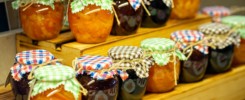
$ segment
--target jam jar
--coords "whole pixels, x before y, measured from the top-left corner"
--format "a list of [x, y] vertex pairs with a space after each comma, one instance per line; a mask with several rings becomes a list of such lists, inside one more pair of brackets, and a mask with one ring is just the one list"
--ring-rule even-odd
[[208, 15], [212, 17], [212, 21], [215, 22], [221, 22], [221, 18], [227, 16], [229, 16], [231, 13], [230, 9], [226, 7], [222, 6], [212, 6], [208, 7], [204, 7], [201, 12], [206, 15]]
[[[137, 29], [140, 27], [142, 19], [143, 13], [143, 6], [142, 8], [139, 4], [139, 7], [131, 6], [128, 0], [114, 0], [115, 3], [114, 8], [116, 12], [114, 13], [117, 14], [117, 17], [114, 18], [114, 21], [113, 26], [111, 31], [111, 35], [128, 35], [136, 33]], [[139, 0], [135, 0], [135, 2], [139, 2]], [[118, 22], [119, 20], [119, 24]]]
[[226, 25], [219, 23], [209, 23], [202, 25], [199, 27], [199, 31], [200, 31], [206, 35], [204, 36], [211, 39], [209, 41], [213, 48], [210, 47], [209, 50], [209, 58], [208, 69], [207, 67], [208, 72], [217, 73], [224, 72], [230, 69], [233, 58], [234, 52], [234, 45], [237, 45], [237, 47], [240, 43], [240, 35], [236, 32], [232, 32], [230, 27]]
[[119, 93], [118, 100], [141, 100], [144, 95], [146, 90], [146, 86], [149, 74], [149, 68], [152, 66], [153, 62], [151, 59], [147, 58], [143, 58], [144, 56], [143, 50], [142, 49], [135, 46], [118, 46], [111, 48], [108, 52], [109, 58], [110, 56], [113, 60], [113, 63], [118, 65], [123, 68], [129, 68], [129, 69], [125, 71], [128, 73], [128, 79], [124, 81], [120, 78]]
[[[17, 0], [13, 2], [13, 7], [14, 9], [18, 9], [19, 8], [20, 19], [23, 30], [25, 34], [29, 37], [34, 40], [47, 40], [55, 38], [58, 36], [61, 30], [63, 24], [64, 9], [63, 0], [50, 0], [54, 2], [52, 4], [50, 1], [44, 0], [39, 0], [37, 1], [33, 0], [29, 0], [21, 1]], [[39, 3], [42, 2], [41, 4]]]
[[[8, 81], [11, 82], [13, 92], [16, 98], [14, 99], [18, 100], [22, 100], [22, 99], [26, 100], [28, 98], [26, 98], [29, 92], [29, 87], [28, 82], [30, 81], [28, 78], [29, 73], [31, 72], [35, 65], [36, 66], [37, 66], [41, 64], [47, 63], [54, 64], [59, 64], [55, 62], [53, 63], [52, 63], [55, 59], [54, 60], [54, 55], [49, 52], [45, 50], [39, 49], [41, 50], [34, 50], [24, 51], [16, 54], [15, 60], [15, 64], [10, 68], [10, 74]], [[21, 98], [18, 98], [19, 97]]]
[[222, 18], [222, 23], [223, 23], [230, 26], [235, 29], [236, 29], [236, 31], [240, 34], [241, 38], [241, 40], [239, 48], [235, 48], [234, 55], [233, 63], [234, 65], [238, 65], [245, 64], [245, 60], [244, 56], [245, 56], [244, 54], [245, 50], [245, 16], [241, 16], [233, 15], [234, 16], [229, 16]]
[[149, 73], [148, 83], [146, 88], [148, 92], [158, 93], [167, 92], [173, 90], [177, 84], [178, 79], [179, 75], [180, 64], [179, 60], [185, 60], [187, 59], [183, 53], [181, 53], [179, 49], [175, 47], [175, 42], [169, 39], [165, 38], [148, 38], [150, 39], [146, 39], [141, 42], [141, 47], [144, 51], [146, 56], [149, 57], [153, 58], [154, 62], [155, 62], [153, 66], [150, 68]]
[[[87, 55], [78, 58], [74, 60], [77, 72], [77, 77], [76, 77], [80, 84], [81, 84], [88, 90], [88, 94], [86, 97], [84, 94], [82, 98], [88, 100], [117, 100], [119, 83], [117, 76], [119, 71], [124, 72], [114, 67], [113, 66], [112, 60], [110, 57], [98, 56], [93, 56]], [[124, 74], [127, 72], [125, 72], [121, 74], [123, 79], [127, 78], [128, 77]]]
[[99, 0], [89, 0], [91, 1], [83, 0], [71, 0], [73, 1], [69, 4], [68, 15], [68, 19], [71, 30], [71, 31], [75, 37], [77, 42], [84, 43], [100, 43], [106, 41], [106, 40], [110, 33], [112, 28], [114, 15], [113, 16], [112, 9], [112, 0], [103, 0], [103, 2]]
[[182, 82], [194, 82], [202, 80], [205, 74], [207, 68], [208, 62], [208, 46], [205, 45], [204, 36], [202, 33], [195, 30], [178, 30], [180, 31], [176, 31], [171, 34], [171, 39], [175, 41], [179, 48], [179, 49], [183, 51], [188, 58], [186, 61], [181, 61], [180, 80]]
[[179, 19], [194, 18], [196, 16], [199, 9], [200, 4], [200, 0], [173, 0], [174, 4], [174, 9], [172, 11], [170, 19], [171, 18], [175, 19]]
[[146, 2], [144, 2], [148, 11], [149, 11], [150, 15], [146, 13], [148, 12], [145, 10], [143, 15], [142, 22], [141, 26], [144, 27], [159, 27], [165, 25], [165, 24], [169, 18], [171, 13], [172, 7], [172, 2], [165, 2], [162, 0], [143, 0]]
[[50, 65], [42, 66], [36, 69], [31, 77], [32, 77], [32, 79], [29, 84], [32, 89], [30, 91], [31, 94], [29, 94], [30, 100], [81, 100], [81, 92], [84, 94], [88, 93], [87, 92], [87, 90], [82, 87], [76, 79], [75, 77], [76, 73], [74, 69], [72, 67], [63, 65], [59, 64], [61, 65]]

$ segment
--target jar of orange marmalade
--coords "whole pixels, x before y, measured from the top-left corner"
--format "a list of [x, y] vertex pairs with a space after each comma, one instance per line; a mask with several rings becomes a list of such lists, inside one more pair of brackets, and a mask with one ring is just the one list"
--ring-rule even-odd
[[244, 56], [245, 56], [244, 54], [245, 50], [245, 16], [237, 16], [233, 15], [235, 16], [230, 16], [222, 18], [221, 22], [222, 20], [222, 24], [223, 23], [230, 26], [235, 29], [236, 29], [236, 31], [240, 34], [241, 38], [240, 46], [237, 48], [235, 48], [234, 55], [233, 63], [234, 65], [238, 65], [245, 64], [245, 60]]
[[180, 52], [175, 46], [175, 42], [169, 39], [165, 38], [152, 38], [144, 40], [141, 43], [141, 47], [144, 51], [146, 56], [153, 58], [155, 63], [150, 69], [149, 71], [149, 75], [148, 82], [146, 90], [149, 92], [157, 93], [166, 92], [173, 90], [177, 84], [177, 82], [179, 75], [180, 64], [179, 60], [186, 60], [186, 59], [185, 55]]
[[20, 19], [23, 30], [25, 34], [29, 37], [34, 40], [47, 40], [55, 38], [58, 36], [63, 24], [64, 9], [63, 0], [17, 0], [12, 3], [14, 9], [18, 9], [19, 8]]
[[178, 19], [182, 19], [191, 18], [195, 17], [199, 9], [200, 4], [200, 0], [173, 0], [174, 4], [174, 8], [172, 10], [171, 16], [170, 18]]
[[[81, 91], [85, 94], [87, 93], [86, 89], [83, 88], [76, 79], [75, 77], [76, 73], [74, 69], [68, 66], [62, 65], [48, 65], [46, 66], [41, 66], [35, 70], [34, 71], [33, 78], [29, 83], [31, 89], [30, 90], [30, 95], [29, 93], [30, 100], [81, 100]], [[82, 91], [81, 89], [82, 87]]]
[[77, 41], [77, 42], [84, 43], [98, 43], [106, 41], [106, 40], [110, 33], [112, 28], [114, 16], [112, 12], [112, 0], [71, 0], [73, 1], [69, 4], [68, 15], [68, 19], [71, 30]]

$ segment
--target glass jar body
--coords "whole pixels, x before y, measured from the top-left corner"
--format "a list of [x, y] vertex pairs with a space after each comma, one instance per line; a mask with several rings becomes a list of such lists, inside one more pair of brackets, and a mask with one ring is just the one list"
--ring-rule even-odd
[[114, 6], [115, 10], [117, 15], [120, 22], [120, 25], [118, 25], [118, 21], [117, 23], [116, 18], [114, 18], [113, 27], [111, 33], [111, 35], [128, 35], [136, 33], [137, 29], [140, 27], [142, 19], [143, 12], [143, 8], [141, 6], [136, 10], [129, 4], [128, 0], [115, 0], [113, 1], [117, 4], [115, 5]]
[[146, 12], [147, 11], [144, 11], [143, 18], [142, 17], [142, 22], [141, 26], [144, 27], [159, 27], [165, 25], [165, 24], [169, 18], [171, 13], [172, 8], [168, 7], [167, 7], [165, 3], [163, 3], [163, 0], [152, 0], [147, 2], [150, 2], [150, 5], [145, 4], [147, 5], [146, 6], [149, 11], [151, 15], [150, 17]]
[[174, 9], [173, 9], [171, 14], [171, 18], [178, 19], [194, 18], [196, 15], [199, 9], [200, 4], [200, 0], [173, 0], [174, 4]]
[[[75, 98], [73, 94], [72, 93], [65, 90], [63, 85], [60, 86], [54, 89], [49, 89], [42, 93], [38, 94], [35, 96], [31, 97], [31, 99], [29, 100], [75, 100]], [[60, 92], [57, 92], [52, 95], [49, 94], [52, 94], [52, 92], [56, 91], [56, 90]], [[78, 100], [82, 100], [81, 98], [81, 94], [78, 98]], [[48, 96], [49, 95], [51, 96]]]
[[231, 64], [233, 59], [234, 51], [234, 45], [230, 45], [228, 46], [223, 49], [215, 49], [215, 50], [211, 48], [209, 48], [209, 58], [208, 69], [207, 67], [208, 72], [215, 73], [225, 72], [226, 71], [230, 69], [231, 68]]
[[118, 100], [141, 100], [144, 95], [146, 90], [146, 86], [148, 78], [140, 78], [137, 76], [135, 71], [133, 70], [127, 70], [127, 72], [129, 75], [128, 79], [124, 81], [123, 81], [119, 78], [120, 79], [119, 92]]
[[49, 6], [38, 4], [33, 4], [30, 6], [27, 5], [27, 6], [22, 7], [19, 9], [20, 17], [21, 24], [24, 32], [27, 36], [34, 40], [47, 40], [55, 38], [58, 36], [60, 31], [61, 31], [64, 13], [64, 6], [62, 2], [57, 2], [55, 3], [54, 4], [54, 9], [53, 9]]
[[[156, 64], [155, 64], [150, 68], [148, 82], [147, 86], [147, 90], [148, 92], [159, 93], [166, 92], [170, 91], [174, 89], [176, 85], [175, 86], [175, 81], [176, 81], [178, 80], [175, 80], [174, 72], [175, 71], [174, 68], [174, 64], [173, 62], [169, 62], [168, 64], [164, 66], [160, 66]], [[177, 62], [175, 66], [176, 68], [176, 77], [177, 79], [179, 78], [180, 64], [179, 60], [177, 60]]]
[[29, 92], [30, 87], [29, 89], [29, 84], [28, 84], [30, 80], [27, 79], [29, 78], [27, 78], [29, 74], [30, 73], [25, 73], [27, 74], [24, 74], [22, 78], [18, 81], [17, 81], [13, 79], [11, 79], [11, 84], [12, 90], [15, 96], [15, 99], [18, 100], [26, 100]]
[[244, 55], [245, 57], [244, 51], [245, 53], [245, 39], [241, 38], [240, 46], [236, 48], [235, 46], [234, 56], [233, 63], [235, 65], [240, 65], [245, 64], [245, 59]]
[[194, 50], [189, 58], [185, 61], [181, 61], [181, 67], [180, 76], [180, 80], [183, 82], [194, 82], [202, 80], [205, 74], [207, 68], [208, 62], [208, 55], [206, 54], [204, 54], [197, 50]]
[[71, 31], [75, 37], [77, 42], [84, 43], [98, 43], [106, 41], [106, 40], [109, 35], [113, 24], [113, 20], [114, 16], [109, 10], [101, 10], [101, 7], [99, 6], [93, 5], [89, 5], [85, 7], [84, 10], [80, 11], [81, 12], [73, 13], [72, 14], [71, 9], [69, 6], [68, 13], [68, 19], [71, 30]]
[[[78, 74], [77, 79], [80, 83], [81, 84], [88, 90], [88, 95], [86, 96], [83, 95], [82, 98], [86, 100], [117, 100], [118, 92], [118, 87], [119, 83], [117, 77], [105, 80], [95, 80], [89, 76], [84, 74], [85, 75], [79, 75]], [[93, 79], [94, 81], [94, 82], [90, 84], [87, 84], [92, 81]]]

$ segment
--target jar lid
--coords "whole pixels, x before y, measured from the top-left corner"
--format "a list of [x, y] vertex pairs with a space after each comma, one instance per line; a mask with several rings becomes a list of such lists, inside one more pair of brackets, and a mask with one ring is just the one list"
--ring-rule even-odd
[[110, 57], [114, 60], [123, 60], [121, 59], [130, 60], [140, 58], [143, 56], [143, 52], [141, 48], [139, 48], [136, 46], [118, 46], [111, 48], [108, 52], [109, 57]]
[[23, 6], [21, 5], [25, 5], [25, 6], [32, 3], [46, 5], [47, 6], [51, 6], [52, 9], [56, 8], [54, 6], [55, 1], [56, 2], [63, 2], [63, 0], [16, 0], [12, 2], [12, 6], [14, 9], [18, 9], [18, 8]]
[[231, 12], [229, 8], [222, 6], [211, 6], [209, 7], [204, 7], [202, 10], [203, 13], [211, 16], [217, 16], [215, 17], [223, 16], [227, 16], [231, 14]]
[[75, 76], [76, 74], [74, 69], [68, 66], [62, 65], [57, 66], [53, 65], [46, 65], [48, 66], [44, 66], [37, 68], [34, 72], [34, 79], [29, 82], [30, 86], [34, 85], [32, 91], [31, 96], [35, 96], [38, 94], [42, 93], [47, 90], [49, 89], [53, 89], [57, 88], [61, 85], [63, 85], [65, 90], [72, 93], [74, 95], [75, 99], [76, 100], [78, 100], [78, 98], [80, 94], [80, 86], [81, 86], [79, 82], [77, 80], [76, 82]]
[[220, 23], [206, 23], [208, 24], [204, 24], [199, 27], [199, 31], [205, 34], [210, 35], [226, 34], [232, 29], [228, 26]]
[[238, 29], [238, 31], [242, 39], [243, 38], [244, 40], [245, 36], [245, 28], [240, 28], [242, 29]]
[[238, 26], [241, 27], [245, 27], [245, 16], [234, 15], [232, 16], [223, 17], [221, 21], [223, 23], [231, 26], [232, 27]]
[[24, 51], [16, 54], [15, 61], [17, 62], [10, 68], [11, 74], [12, 75], [14, 80], [19, 81], [23, 76], [25, 74], [29, 72], [31, 72], [31, 71], [33, 67], [33, 66], [49, 62], [53, 60], [54, 60], [54, 55], [50, 53], [51, 52], [44, 50], [40, 49], [38, 50], [34, 50]]
[[[180, 31], [176, 31], [171, 34], [170, 38], [176, 42], [177, 42], [178, 47], [183, 50], [185, 48], [188, 46], [188, 43], [197, 42], [203, 40], [204, 36], [201, 32], [194, 30], [178, 30]], [[202, 44], [198, 44], [194, 46], [193, 47], [197, 50], [201, 52], [201, 53], [208, 54], [208, 47]]]

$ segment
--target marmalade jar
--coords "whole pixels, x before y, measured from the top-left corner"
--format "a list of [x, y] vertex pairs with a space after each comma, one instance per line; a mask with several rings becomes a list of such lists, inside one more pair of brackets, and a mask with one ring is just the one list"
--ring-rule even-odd
[[[52, 62], [53, 59], [54, 61], [54, 55], [49, 52], [45, 50], [41, 50], [42, 49], [38, 50], [34, 50], [24, 51], [16, 54], [15, 60], [15, 64], [12, 66], [10, 70], [11, 70], [9, 75], [11, 75], [11, 77], [9, 76], [12, 87], [13, 92], [16, 98], [14, 99], [18, 100], [22, 100], [22, 99], [26, 100], [28, 98], [26, 98], [29, 92], [29, 86], [28, 84], [30, 80], [28, 78], [29, 73], [32, 71], [33, 67], [41, 64], [46, 63]], [[59, 64], [55, 62], [56, 63], [49, 63], [52, 64]]]
[[176, 87], [179, 75], [180, 64], [179, 60], [184, 60], [186, 59], [185, 55], [180, 52], [175, 46], [175, 42], [169, 39], [165, 38], [151, 38], [149, 39], [143, 40], [141, 43], [141, 47], [144, 51], [146, 53], [145, 55], [153, 58], [155, 63], [150, 69], [149, 74], [148, 82], [146, 90], [149, 92], [158, 93], [167, 92], [172, 90]]
[[135, 46], [117, 46], [110, 49], [109, 48], [108, 54], [113, 60], [114, 64], [118, 64], [120, 67], [125, 68], [129, 67], [128, 71], [127, 69], [126, 71], [129, 76], [128, 75], [128, 79], [123, 81], [119, 76], [119, 79], [120, 82], [119, 87], [119, 93], [118, 100], [141, 100], [144, 95], [146, 90], [146, 86], [149, 74], [149, 69], [152, 65], [152, 60], [147, 58], [143, 58], [144, 56], [143, 51], [142, 49]]
[[[135, 6], [131, 6], [128, 0], [114, 0], [115, 4], [114, 6], [115, 10], [118, 17], [118, 21], [120, 21], [120, 25], [117, 21], [117, 19], [115, 16], [113, 26], [111, 31], [111, 35], [128, 35], [136, 33], [137, 29], [140, 27], [142, 19], [143, 11], [143, 7], [141, 6], [137, 8], [132, 8]], [[139, 0], [134, 0], [137, 1]]]
[[245, 56], [244, 54], [245, 50], [245, 16], [244, 16], [232, 15], [234, 16], [229, 16], [222, 18], [221, 22], [222, 20], [222, 24], [223, 23], [230, 26], [235, 29], [236, 29], [236, 31], [240, 34], [241, 38], [240, 46], [237, 48], [235, 48], [234, 55], [233, 64], [236, 65], [240, 65], [245, 64], [245, 60], [244, 56]]
[[171, 13], [172, 8], [171, 4], [173, 3], [168, 4], [170, 3], [165, 2], [162, 0], [147, 0], [145, 3], [145, 4], [151, 15], [149, 16], [146, 11], [144, 11], [143, 18], [142, 17], [142, 22], [141, 26], [144, 27], [159, 27], [165, 25], [165, 24], [169, 18]]
[[[80, 84], [81, 84], [88, 90], [88, 94], [87, 96], [83, 95], [83, 99], [90, 100], [117, 100], [119, 83], [118, 80], [118, 78], [116, 76], [120, 70], [116, 68], [113, 68], [112, 58], [101, 56], [93, 56], [87, 55], [78, 58], [74, 60], [77, 72], [77, 77], [76, 77]], [[123, 79], [127, 78], [127, 76], [122, 73]]]
[[231, 32], [231, 28], [229, 26], [219, 23], [209, 23], [202, 25], [201, 25], [198, 30], [205, 34], [205, 37], [210, 38], [209, 42], [213, 45], [213, 48], [209, 47], [209, 51], [210, 51], [209, 55], [209, 59], [208, 68], [207, 67], [208, 72], [218, 73], [227, 71], [231, 68], [231, 64], [233, 59], [234, 51], [234, 45], [239, 46], [240, 42], [240, 35], [236, 32]]
[[44, 5], [35, 3], [33, 4], [27, 4], [26, 6], [20, 7], [19, 11], [21, 24], [24, 32], [27, 36], [34, 40], [47, 40], [56, 38], [61, 30], [63, 23], [64, 10], [64, 6], [62, 2], [56, 2], [55, 1], [53, 9], [50, 5]]
[[[205, 46], [204, 41], [203, 41], [204, 37], [204, 35], [200, 32], [193, 30], [182, 30], [174, 32], [171, 35], [171, 39], [175, 41], [180, 49], [187, 54], [185, 55], [189, 57], [186, 61], [181, 61], [181, 68], [180, 77], [180, 81], [185, 82], [194, 82], [202, 80], [205, 74], [208, 63], [208, 46]], [[197, 43], [196, 45], [191, 45], [194, 44]]]
[[112, 9], [112, 1], [108, 0], [102, 1], [104, 2], [100, 1], [97, 2], [97, 0], [93, 1], [89, 1], [91, 2], [88, 4], [77, 5], [78, 1], [80, 3], [87, 1], [87, 0], [74, 0], [70, 3], [68, 11], [68, 19], [71, 30], [71, 31], [75, 37], [77, 42], [84, 43], [100, 43], [106, 41], [106, 40], [110, 33], [112, 28], [114, 15], [113, 16]]
[[[62, 65], [45, 65], [47, 66], [42, 66], [38, 68], [34, 71], [33, 78], [29, 83], [30, 87], [33, 88], [30, 92], [30, 100], [81, 100], [81, 90], [85, 95], [87, 92], [79, 83], [75, 77], [76, 74], [74, 69], [68, 66]], [[79, 89], [82, 88], [83, 90]]]
[[174, 4], [174, 8], [172, 10], [171, 17], [169, 17], [175, 19], [179, 19], [194, 18], [196, 16], [199, 9], [200, 4], [200, 0], [173, 0]]

